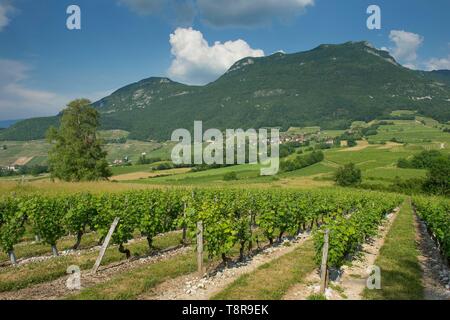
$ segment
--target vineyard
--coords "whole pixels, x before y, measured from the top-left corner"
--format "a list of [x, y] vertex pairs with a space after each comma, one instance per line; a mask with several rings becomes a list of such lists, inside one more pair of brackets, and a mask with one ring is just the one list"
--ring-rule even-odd
[[[0, 287], [0, 292], [16, 290], [62, 277], [68, 265], [79, 264], [84, 271], [92, 266], [95, 252], [88, 251], [80, 244], [87, 243], [92, 247], [103, 242], [114, 220], [119, 219], [111, 240], [111, 247], [104, 265], [116, 261], [126, 261], [136, 254], [151, 253], [163, 241], [164, 247], [189, 248], [195, 249], [198, 241], [198, 222], [202, 224], [202, 244], [208, 262], [217, 261], [226, 267], [231, 260], [244, 261], [260, 248], [277, 246], [302, 234], [311, 237], [315, 268], [320, 269], [323, 256], [325, 233], [329, 235], [327, 242], [327, 267], [338, 270], [359, 255], [364, 245], [379, 234], [380, 228], [405, 200], [404, 196], [370, 191], [355, 192], [343, 189], [327, 189], [304, 191], [293, 190], [231, 189], [157, 189], [95, 194], [87, 193], [52, 195], [26, 195], [4, 196], [0, 202], [0, 250], [9, 256], [9, 266], [3, 264], [5, 281]], [[417, 197], [412, 200], [417, 213], [425, 222], [443, 254], [449, 259], [449, 202], [445, 199]], [[29, 266], [19, 261], [45, 253], [45, 247], [48, 253], [58, 258], [62, 249], [80, 253], [82, 258], [65, 256], [52, 262], [37, 262]], [[41, 248], [40, 253], [15, 256], [16, 249], [36, 246], [35, 242], [30, 242], [35, 236]], [[179, 258], [186, 259], [186, 272], [191, 269], [191, 256], [182, 254]], [[26, 275], [24, 279], [9, 279], [13, 273]]]
[[416, 197], [413, 201], [417, 213], [425, 222], [428, 228], [429, 232], [433, 237], [437, 244], [441, 252], [447, 259], [450, 263], [450, 202], [448, 199], [440, 198], [434, 198]]
[[166, 191], [153, 190], [149, 191], [137, 191], [95, 196], [87, 193], [51, 197], [35, 195], [3, 199], [1, 203], [0, 230], [0, 248], [11, 257], [11, 262], [15, 264], [14, 246], [19, 243], [27, 228], [51, 248], [54, 255], [59, 254], [56, 245], [58, 240], [67, 234], [76, 235], [77, 240], [72, 248], [77, 249], [85, 232], [96, 231], [100, 240], [104, 238], [115, 216], [120, 219], [112, 239], [113, 243], [118, 245], [120, 251], [130, 257], [130, 252], [123, 247], [137, 232], [146, 237], [151, 250], [154, 237], [159, 234], [184, 228], [189, 236], [195, 237], [197, 222], [202, 221], [205, 229], [204, 236], [205, 248], [210, 257], [219, 256], [226, 262], [229, 251], [238, 244], [241, 256], [263, 237], [272, 244], [275, 240], [281, 241], [284, 235], [294, 235], [306, 230], [314, 230], [317, 252], [319, 256], [322, 247], [323, 231], [329, 228], [331, 236], [330, 262], [338, 267], [349, 254], [353, 253], [366, 238], [373, 235], [385, 216], [401, 203], [401, 197], [370, 192], [364, 192], [357, 195], [343, 191], [312, 191], [308, 192], [286, 191], [281, 192], [230, 190], [218, 191], [196, 190], [192, 191], [174, 190]]

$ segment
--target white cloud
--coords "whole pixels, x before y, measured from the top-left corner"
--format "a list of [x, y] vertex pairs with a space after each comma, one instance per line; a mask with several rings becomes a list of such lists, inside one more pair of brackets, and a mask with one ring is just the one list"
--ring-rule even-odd
[[220, 27], [233, 26], [252, 26], [270, 23], [275, 18], [281, 20], [289, 19], [304, 12], [305, 7], [314, 6], [314, 0], [197, 0], [197, 6], [204, 21], [211, 25]]
[[0, 32], [10, 23], [10, 19], [9, 15], [14, 11], [14, 9], [8, 2], [2, 1], [0, 0]]
[[23, 83], [29, 76], [31, 68], [19, 61], [4, 59], [0, 59], [0, 120], [18, 119], [25, 118], [54, 115], [61, 111], [69, 101], [77, 98], [84, 97], [91, 99], [91, 101], [95, 101], [112, 93], [112, 90], [98, 91], [87, 94], [77, 94], [73, 93], [68, 96], [49, 91], [30, 88]]
[[390, 40], [396, 45], [392, 48], [389, 48], [389, 52], [393, 55], [396, 60], [401, 63], [406, 67], [416, 69], [416, 63], [418, 56], [417, 51], [424, 41], [423, 37], [417, 34], [400, 30], [392, 30], [389, 36]]
[[60, 96], [54, 93], [46, 91], [30, 89], [22, 84], [23, 80], [27, 79], [29, 74], [30, 68], [22, 63], [14, 60], [0, 59], [0, 70], [3, 70], [0, 74], [0, 119], [11, 119], [52, 114], [58, 112], [66, 101]]
[[171, 65], [168, 71], [169, 77], [175, 80], [191, 84], [204, 84], [214, 80], [226, 71], [237, 61], [246, 57], [259, 57], [264, 56], [264, 51], [257, 49], [252, 49], [244, 40], [228, 41], [224, 43], [216, 42], [211, 47], [204, 38], [202, 33], [191, 28], [177, 28], [174, 33], [170, 35], [170, 43], [172, 47], [171, 51], [174, 57]]
[[444, 70], [442, 69], [450, 70], [450, 55], [446, 58], [433, 58], [429, 60], [425, 63], [427, 70]]

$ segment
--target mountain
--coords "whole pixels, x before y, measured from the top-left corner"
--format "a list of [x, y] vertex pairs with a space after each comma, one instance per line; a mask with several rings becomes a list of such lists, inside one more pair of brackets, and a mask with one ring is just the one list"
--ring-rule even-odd
[[437, 71], [432, 71], [428, 73], [429, 76], [437, 81], [440, 81], [445, 83], [450, 86], [450, 70], [435, 70]]
[[[163, 140], [170, 139], [171, 132], [178, 128], [192, 129], [194, 120], [203, 120], [205, 128], [254, 128], [275, 126], [280, 127], [319, 125], [326, 129], [345, 128], [354, 120], [368, 121], [400, 109], [413, 110], [441, 121], [450, 121], [450, 76], [448, 71], [427, 72], [410, 70], [401, 66], [385, 51], [378, 50], [366, 42], [350, 42], [338, 45], [322, 45], [310, 51], [291, 54], [277, 53], [267, 57], [241, 59], [217, 80], [205, 86], [189, 86], [163, 78], [149, 78], [122, 88], [92, 105], [101, 112], [103, 129], [122, 129], [131, 132], [130, 138]], [[0, 139], [33, 139], [42, 138], [47, 127], [58, 123], [58, 116], [47, 118], [25, 120], [0, 133]]]
[[8, 128], [9, 127], [22, 120], [0, 120], [0, 129]]

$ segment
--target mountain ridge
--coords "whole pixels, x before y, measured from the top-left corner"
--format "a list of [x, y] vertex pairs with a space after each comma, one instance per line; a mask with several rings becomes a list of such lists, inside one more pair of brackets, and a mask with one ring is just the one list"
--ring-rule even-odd
[[[450, 121], [450, 71], [413, 71], [402, 66], [386, 51], [378, 50], [367, 42], [347, 42], [343, 44], [324, 44], [308, 51], [289, 54], [279, 53], [257, 58], [247, 57], [236, 62], [217, 80], [202, 86], [186, 85], [164, 77], [151, 77], [128, 85], [117, 90], [109, 96], [92, 104], [101, 114], [103, 129], [120, 129], [130, 131], [130, 138], [139, 139], [167, 140], [174, 129], [181, 128], [192, 129], [194, 120], [204, 120], [204, 128], [252, 128], [276, 126], [280, 127], [318, 125], [330, 129], [346, 128], [354, 120], [369, 121], [398, 109], [414, 110], [442, 121]], [[57, 116], [22, 121], [0, 132], [0, 140], [21, 138], [26, 140], [42, 138], [48, 125], [58, 125]]]

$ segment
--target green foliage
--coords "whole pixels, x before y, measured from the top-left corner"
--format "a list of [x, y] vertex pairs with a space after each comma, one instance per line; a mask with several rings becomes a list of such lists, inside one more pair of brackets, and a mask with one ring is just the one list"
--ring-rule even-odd
[[422, 187], [424, 192], [439, 195], [450, 195], [450, 156], [447, 156], [436, 150], [429, 151], [424, 151], [416, 155], [410, 160], [402, 158], [398, 160], [397, 167], [402, 168], [428, 169], [427, 179], [420, 184]]
[[298, 170], [312, 165], [316, 163], [318, 163], [324, 160], [324, 155], [322, 151], [314, 151], [310, 153], [305, 155], [297, 155], [295, 159], [293, 160], [285, 160], [280, 163], [280, 170], [286, 172], [288, 172]]
[[349, 147], [353, 147], [357, 146], [357, 144], [356, 140], [352, 139], [348, 139], [350, 140], [347, 140], [347, 146]]
[[429, 169], [426, 180], [423, 185], [425, 191], [430, 193], [439, 195], [450, 196], [450, 157], [441, 156], [433, 161]]
[[296, 148], [300, 146], [299, 142], [298, 144], [290, 142], [290, 143], [281, 144], [279, 148], [279, 157], [281, 158], [285, 158], [292, 154], [293, 154], [296, 152]]
[[425, 222], [428, 228], [437, 242], [441, 251], [450, 263], [450, 200], [443, 198], [415, 197], [413, 200], [414, 205], [418, 214]]
[[13, 246], [18, 243], [20, 239], [23, 235], [25, 231], [24, 224], [25, 220], [25, 216], [23, 212], [19, 210], [19, 202], [14, 199], [8, 198], [0, 202], [0, 250], [7, 253], [13, 250]]
[[429, 151], [422, 151], [422, 152], [418, 154], [413, 156], [412, 160], [408, 160], [403, 158], [399, 159], [397, 163], [397, 167], [402, 168], [426, 169], [428, 169], [432, 167], [434, 162], [438, 159], [442, 157], [444, 155], [439, 151], [435, 150], [431, 150]]
[[64, 216], [68, 209], [69, 205], [69, 199], [65, 197], [45, 197], [31, 196], [22, 203], [21, 209], [27, 216], [30, 221], [30, 223], [35, 234], [40, 236], [43, 242], [55, 247], [57, 240], [65, 234], [65, 231], [63, 222]]
[[31, 166], [20, 166], [16, 171], [5, 168], [0, 167], [0, 177], [18, 176], [23, 175], [30, 175], [37, 176], [43, 173], [47, 173], [48, 171], [48, 166], [42, 165], [33, 165]]
[[360, 184], [362, 180], [361, 170], [354, 165], [356, 164], [350, 163], [339, 168], [335, 174], [335, 182], [340, 186], [348, 187], [349, 186], [354, 186]]
[[2, 250], [11, 250], [23, 233], [25, 218], [35, 234], [39, 235], [45, 243], [54, 246], [61, 237], [69, 233], [83, 232], [87, 226], [98, 233], [101, 238], [105, 237], [113, 221], [117, 216], [120, 220], [112, 238], [114, 244], [118, 244], [121, 252], [131, 254], [122, 246], [131, 239], [137, 231], [148, 238], [151, 247], [154, 235], [174, 230], [185, 225], [190, 236], [195, 237], [197, 230], [197, 223], [202, 220], [204, 228], [204, 246], [210, 257], [220, 256], [225, 260], [232, 249], [238, 244], [243, 258], [245, 248], [251, 248], [254, 241], [259, 242], [258, 234], [263, 234], [271, 243], [277, 238], [280, 242], [284, 235], [296, 236], [298, 232], [310, 229], [315, 229], [317, 254], [321, 251], [321, 232], [326, 228], [331, 230], [332, 262], [336, 264], [341, 263], [346, 255], [355, 251], [365, 238], [372, 235], [381, 219], [398, 203], [398, 198], [390, 195], [371, 192], [360, 192], [355, 195], [354, 191], [336, 190], [297, 191], [293, 190], [227, 190], [144, 190], [100, 195], [96, 196], [83, 193], [70, 196], [61, 196], [51, 197], [38, 195], [1, 199], [0, 204], [0, 238]]
[[363, 198], [357, 195], [353, 197], [351, 206], [346, 207], [346, 210], [340, 211], [326, 217], [318, 232], [314, 234], [314, 239], [317, 252], [316, 257], [317, 264], [320, 264], [322, 256], [321, 249], [322, 251], [324, 240], [324, 231], [329, 229], [329, 242], [328, 265], [332, 267], [341, 267], [345, 261], [350, 260], [364, 242], [370, 237], [376, 234], [379, 226], [383, 220], [402, 200], [401, 197], [384, 194], [374, 194], [369, 198]]
[[153, 163], [162, 161], [162, 158], [157, 157], [153, 158], [147, 158], [144, 156], [140, 156], [136, 164], [138, 165], [147, 164], [151, 164]]
[[63, 219], [63, 222], [67, 231], [73, 234], [77, 234], [78, 238], [78, 242], [81, 241], [81, 237], [88, 227], [94, 230], [93, 221], [94, 218], [97, 214], [97, 212], [94, 201], [94, 197], [88, 193], [84, 193], [73, 196], [68, 198], [69, 204], [66, 214]]
[[96, 110], [89, 106], [90, 100], [73, 100], [63, 112], [60, 129], [51, 128], [48, 132], [47, 139], [54, 145], [49, 153], [49, 158], [50, 170], [53, 178], [57, 178], [66, 181], [88, 181], [104, 179], [111, 176], [106, 159], [106, 152], [102, 151], [101, 143], [97, 138], [97, 128], [99, 125], [99, 114]]
[[229, 172], [228, 172], [224, 175], [223, 180], [226, 181], [231, 181], [238, 180], [237, 173], [233, 171]]

